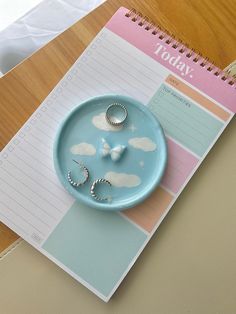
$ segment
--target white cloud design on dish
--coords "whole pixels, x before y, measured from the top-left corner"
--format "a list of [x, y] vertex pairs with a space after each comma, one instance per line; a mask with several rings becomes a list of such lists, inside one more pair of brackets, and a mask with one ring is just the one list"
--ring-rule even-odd
[[110, 171], [105, 174], [104, 178], [109, 181], [112, 185], [112, 186], [119, 187], [124, 187], [131, 188], [140, 185], [141, 181], [140, 177], [136, 175], [132, 174], [123, 173], [119, 173]]
[[106, 119], [106, 113], [104, 112], [101, 113], [93, 117], [92, 120], [93, 125], [97, 128], [104, 131], [115, 131], [113, 132], [120, 131], [122, 128], [122, 126], [115, 127], [109, 124]]
[[88, 143], [83, 142], [75, 145], [74, 145], [70, 148], [70, 152], [75, 155], [87, 156], [91, 156], [96, 154], [96, 149], [93, 145]]
[[128, 143], [133, 147], [137, 149], [138, 149], [142, 150], [146, 152], [150, 152], [156, 150], [157, 146], [150, 138], [146, 137], [135, 137], [137, 138], [133, 138], [129, 139]]

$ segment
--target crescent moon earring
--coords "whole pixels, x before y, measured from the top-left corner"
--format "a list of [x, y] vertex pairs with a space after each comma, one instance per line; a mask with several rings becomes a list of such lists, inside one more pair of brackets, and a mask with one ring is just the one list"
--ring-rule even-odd
[[73, 180], [71, 175], [71, 171], [68, 171], [68, 173], [67, 178], [69, 183], [74, 187], [79, 187], [83, 185], [88, 181], [89, 177], [89, 172], [88, 170], [82, 163], [75, 160], [73, 160], [74, 162], [78, 164], [81, 171], [83, 172], [84, 178], [82, 181], [79, 181], [77, 182]]
[[96, 186], [100, 184], [106, 184], [110, 187], [112, 186], [110, 182], [107, 180], [103, 178], [99, 179], [98, 179], [93, 182], [90, 189], [91, 194], [94, 199], [98, 201], [111, 201], [111, 196], [102, 197], [97, 195], [96, 190]]

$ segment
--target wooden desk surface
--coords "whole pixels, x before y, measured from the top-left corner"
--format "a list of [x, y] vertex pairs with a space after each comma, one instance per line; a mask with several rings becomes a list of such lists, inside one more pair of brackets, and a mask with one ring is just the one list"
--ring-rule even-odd
[[[134, 7], [155, 22], [162, 26], [202, 54], [206, 56], [222, 69], [236, 58], [236, 0], [230, 0], [173, 0], [163, 1], [153, 0], [147, 1], [129, 0], [125, 1], [119, 0], [108, 0], [106, 3], [74, 25], [0, 79], [0, 148], [2, 149], [53, 88], [107, 21], [120, 6], [130, 8]], [[0, 228], [0, 252], [4, 250], [19, 237], [1, 223]], [[234, 121], [225, 133], [220, 141], [223, 148], [230, 153], [231, 144], [229, 133], [235, 135], [236, 130]], [[231, 173], [222, 169], [216, 173], [211, 183], [212, 190], [217, 189], [217, 180], [223, 180], [227, 181]], [[223, 191], [219, 199], [220, 203], [225, 198], [229, 195]], [[233, 165], [233, 157], [228, 156], [227, 163]], [[232, 199], [226, 207], [232, 207], [233, 203]], [[219, 144], [215, 153], [220, 151]], [[219, 162], [215, 156], [215, 162]], [[208, 169], [209, 173], [214, 169]], [[201, 174], [203, 180], [204, 174]], [[209, 157], [214, 160], [213, 156]]]

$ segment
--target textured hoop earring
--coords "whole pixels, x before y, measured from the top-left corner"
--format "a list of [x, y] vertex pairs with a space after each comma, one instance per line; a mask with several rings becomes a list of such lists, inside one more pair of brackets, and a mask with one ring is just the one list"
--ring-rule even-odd
[[91, 186], [90, 190], [92, 197], [98, 201], [111, 201], [111, 196], [103, 197], [98, 196], [95, 191], [97, 185], [100, 184], [106, 184], [110, 186], [110, 187], [112, 186], [110, 182], [107, 180], [103, 178], [99, 179], [98, 179], [93, 182]]
[[78, 187], [83, 185], [88, 181], [89, 177], [89, 172], [87, 168], [81, 163], [76, 161], [76, 160], [73, 159], [74, 162], [78, 164], [81, 170], [83, 171], [84, 179], [83, 181], [76, 182], [72, 179], [71, 175], [71, 171], [68, 171], [68, 173], [67, 178], [69, 183], [74, 187]]

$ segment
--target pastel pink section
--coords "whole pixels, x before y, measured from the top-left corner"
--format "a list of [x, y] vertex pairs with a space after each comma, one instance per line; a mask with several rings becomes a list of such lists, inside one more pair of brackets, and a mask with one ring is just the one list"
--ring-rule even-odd
[[168, 162], [166, 171], [161, 183], [167, 188], [173, 192], [176, 193], [181, 189], [184, 183], [188, 177], [195, 167], [199, 160], [170, 139], [167, 139], [168, 151]]
[[[206, 68], [202, 68], [198, 63], [194, 63], [191, 58], [187, 58], [185, 55], [180, 53], [162, 40], [157, 35], [153, 35], [151, 31], [147, 31], [144, 27], [138, 26], [138, 22], [133, 22], [131, 18], [127, 18], [125, 15], [129, 10], [122, 7], [115, 14], [106, 25], [107, 28], [139, 49], [151, 57], [183, 79], [188, 82], [214, 99], [233, 112], [236, 112], [236, 91], [235, 86], [232, 86], [221, 80], [221, 78], [216, 76], [211, 72], [207, 71]], [[181, 56], [181, 61], [188, 65], [190, 67], [194, 69], [193, 76], [192, 78], [188, 77], [181, 77], [179, 70], [174, 67], [167, 62], [161, 59], [159, 55], [154, 54], [157, 43], [161, 43], [172, 56]]]

